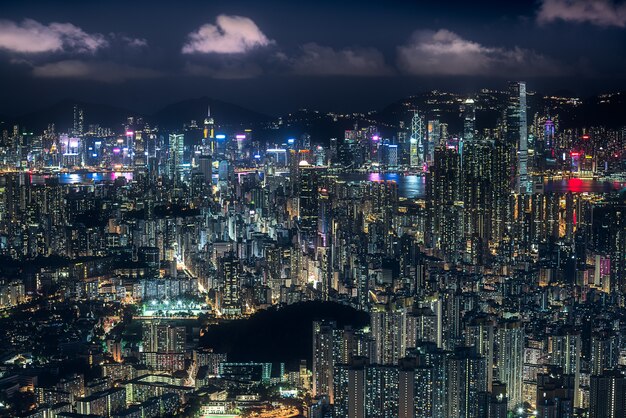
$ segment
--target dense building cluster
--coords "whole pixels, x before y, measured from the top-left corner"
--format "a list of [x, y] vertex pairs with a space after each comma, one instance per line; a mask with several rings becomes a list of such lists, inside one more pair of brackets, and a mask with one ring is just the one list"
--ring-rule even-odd
[[[110, 416], [114, 417], [201, 416], [307, 416], [313, 418], [504, 418], [510, 415], [545, 418], [626, 416], [626, 298], [626, 128], [615, 130], [600, 126], [561, 129], [559, 113], [580, 105], [577, 99], [545, 98], [553, 107], [531, 110], [525, 82], [512, 82], [506, 91], [483, 91], [471, 98], [434, 92], [424, 108], [405, 107], [393, 127], [372, 125], [346, 130], [343, 138], [315, 138], [305, 133], [268, 142], [257, 140], [253, 129], [222, 125], [208, 113], [202, 124], [193, 120], [176, 130], [165, 130], [134, 117], [114, 128], [86, 125], [84, 112], [76, 105], [71, 129], [58, 133], [52, 124], [41, 134], [17, 128], [4, 131], [0, 151], [0, 303], [3, 312], [0, 375], [0, 414], [36, 417]], [[295, 364], [235, 359], [202, 343], [209, 328], [247, 318], [264, 309], [312, 301], [346, 305], [369, 316], [369, 326], [355, 327], [324, 318], [310, 324], [311, 356]], [[441, 118], [441, 106], [453, 106], [459, 113], [458, 132]], [[491, 123], [479, 121], [486, 108], [500, 116]]]

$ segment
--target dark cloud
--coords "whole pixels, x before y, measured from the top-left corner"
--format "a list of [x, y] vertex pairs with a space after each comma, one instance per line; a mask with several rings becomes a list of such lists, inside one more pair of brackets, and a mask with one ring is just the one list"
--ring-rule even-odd
[[545, 23], [562, 20], [561, 21], [581, 23], [589, 23], [600, 26], [613, 26], [622, 28], [626, 27], [626, 3], [616, 3], [610, 0], [543, 0], [539, 9], [537, 17], [538, 22]]
[[77, 60], [66, 60], [57, 62], [34, 66], [32, 72], [35, 77], [46, 78], [60, 78], [81, 79], [109, 83], [118, 83], [134, 79], [156, 78], [164, 74], [152, 69], [136, 67], [112, 62], [93, 62]]
[[565, 71], [563, 67], [555, 61], [534, 51], [517, 47], [509, 49], [500, 47], [486, 46], [474, 41], [468, 40], [451, 31], [444, 29], [436, 31], [419, 31], [415, 33], [409, 42], [405, 45], [398, 47], [398, 65], [401, 70], [411, 75], [462, 76], [499, 76], [503, 77], [520, 76], [549, 76], [562, 75]]
[[376, 76], [389, 75], [394, 72], [385, 62], [383, 54], [375, 48], [353, 48], [335, 49], [331, 47], [319, 45], [315, 43], [308, 43], [300, 47], [300, 52], [290, 59], [283, 53], [283, 59], [289, 61], [291, 68], [296, 74], [325, 76], [330, 75], [359, 76]]
[[185, 64], [184, 73], [191, 76], [208, 77], [218, 79], [247, 79], [257, 77], [264, 73], [263, 68], [258, 64], [254, 62], [237, 60], [235, 61], [224, 61], [216, 63], [195, 63], [189, 62]]

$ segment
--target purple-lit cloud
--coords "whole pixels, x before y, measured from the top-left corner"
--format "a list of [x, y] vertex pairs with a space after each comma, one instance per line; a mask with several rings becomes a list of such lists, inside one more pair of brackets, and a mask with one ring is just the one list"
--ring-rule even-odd
[[294, 73], [305, 75], [319, 75], [372, 76], [388, 75], [394, 72], [386, 65], [383, 54], [375, 48], [348, 48], [337, 50], [327, 46], [323, 46], [315, 43], [308, 43], [300, 47], [300, 53], [292, 58], [288, 58], [284, 55], [284, 59], [291, 61], [291, 66]]
[[26, 19], [20, 23], [7, 20], [0, 20], [0, 48], [14, 53], [33, 54], [52, 52], [63, 52], [92, 53], [108, 45], [108, 42], [102, 34], [95, 33], [91, 34], [70, 23], [52, 23], [45, 25], [31, 19]]
[[626, 27], [626, 2], [616, 3], [611, 0], [543, 0], [540, 7], [537, 17], [538, 23], [547, 23], [560, 20], [562, 21], [582, 23], [590, 23], [599, 26], [613, 26], [622, 28]]
[[66, 78], [91, 80], [109, 83], [118, 83], [133, 79], [157, 78], [163, 74], [153, 69], [135, 67], [127, 65], [110, 62], [95, 62], [76, 60], [65, 60], [57, 62], [34, 66], [32, 70], [34, 76], [42, 78]]
[[445, 29], [435, 31], [419, 31], [415, 33], [409, 42], [405, 45], [398, 47], [398, 67], [406, 73], [417, 75], [464, 76], [487, 76], [498, 75], [506, 77], [513, 75], [518, 76], [530, 76], [537, 75], [548, 76], [559, 75], [563, 73], [563, 67], [551, 59], [533, 51], [516, 47], [510, 49], [485, 46], [479, 43], [465, 39], [455, 33]]
[[259, 28], [254, 21], [246, 17], [238, 16], [219, 15], [216, 20], [216, 24], [206, 24], [202, 26], [196, 31], [189, 34], [188, 39], [181, 51], [186, 54], [204, 53], [231, 54], [239, 54], [244, 53], [259, 47], [267, 46], [273, 43]]
[[142, 38], [134, 38], [127, 36], [122, 36], [122, 41], [126, 43], [129, 46], [135, 48], [141, 48], [146, 47], [148, 46], [148, 42], [146, 39]]

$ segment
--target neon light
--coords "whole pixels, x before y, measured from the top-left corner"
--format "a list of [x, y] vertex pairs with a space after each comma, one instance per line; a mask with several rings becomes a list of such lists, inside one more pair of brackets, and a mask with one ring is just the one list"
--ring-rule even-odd
[[246, 138], [246, 135], [244, 134], [237, 134], [235, 137], [236, 139], [241, 140]]
[[218, 139], [225, 139], [226, 137], [226, 135], [222, 134], [219, 134], [215, 135], [215, 138]]

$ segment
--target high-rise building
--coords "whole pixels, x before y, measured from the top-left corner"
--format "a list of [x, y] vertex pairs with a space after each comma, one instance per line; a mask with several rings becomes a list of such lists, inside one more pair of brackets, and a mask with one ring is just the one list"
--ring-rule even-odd
[[484, 398], [487, 390], [484, 362], [484, 358], [477, 355], [473, 348], [463, 347], [459, 347], [448, 360], [447, 365], [447, 381], [448, 385], [447, 390], [447, 405], [448, 417], [480, 418], [480, 409], [483, 405], [480, 400]]
[[419, 168], [424, 161], [424, 146], [425, 134], [424, 123], [422, 118], [417, 110], [415, 110], [411, 122], [411, 136], [409, 141], [410, 143], [410, 167], [415, 168]]
[[143, 352], [174, 353], [181, 353], [185, 351], [186, 341], [186, 329], [182, 326], [175, 326], [170, 323], [157, 320], [150, 320], [144, 322], [142, 326], [142, 334]]
[[538, 417], [556, 418], [567, 417], [567, 418], [574, 417], [574, 375], [570, 374], [564, 374], [560, 367], [550, 367], [547, 373], [541, 373], [537, 375], [536, 407]]
[[604, 330], [593, 334], [591, 338], [591, 359], [590, 368], [591, 375], [601, 375], [606, 371], [611, 370], [617, 366], [620, 352], [619, 345], [619, 337], [615, 332]]
[[509, 101], [507, 111], [507, 135], [509, 142], [517, 145], [517, 166], [516, 191], [521, 194], [527, 194], [532, 192], [528, 174], [528, 136], [527, 113], [526, 86], [526, 82], [511, 82], [509, 85]]
[[569, 327], [565, 327], [558, 330], [550, 338], [552, 346], [551, 360], [551, 364], [558, 366], [562, 369], [563, 374], [572, 376], [574, 381], [573, 392], [574, 407], [579, 407], [581, 401], [579, 392], [580, 386], [580, 370], [581, 348], [581, 333]]
[[591, 375], [590, 395], [589, 418], [618, 418], [626, 416], [626, 378], [620, 371], [612, 371], [597, 375]]
[[501, 320], [498, 325], [497, 337], [498, 345], [498, 380], [506, 385], [506, 393], [509, 404], [509, 409], [513, 409], [523, 404], [522, 392], [523, 378], [524, 342], [525, 335], [523, 323], [517, 319]]
[[475, 132], [475, 118], [476, 120], [475, 111], [475, 103], [473, 99], [469, 98], [463, 102], [461, 107], [461, 111], [463, 119], [463, 136], [462, 138], [464, 142], [470, 142], [474, 140]]
[[494, 354], [494, 340], [495, 336], [494, 327], [494, 320], [486, 315], [480, 315], [471, 318], [467, 323], [465, 327], [465, 345], [469, 347], [474, 347], [477, 354], [485, 358], [485, 373], [487, 384], [487, 390], [491, 391], [493, 380]]
[[242, 309], [241, 298], [241, 268], [240, 261], [232, 251], [219, 260], [218, 271], [219, 277], [223, 287], [222, 298], [222, 314], [230, 316], [240, 314]]
[[357, 418], [366, 418], [365, 407], [366, 386], [365, 373], [367, 362], [366, 358], [353, 358], [350, 364], [341, 364], [336, 366], [335, 373], [335, 391], [334, 416], [338, 417]]
[[472, 139], [464, 142], [464, 152], [462, 164], [462, 175], [463, 179], [461, 192], [464, 208], [464, 231], [466, 245], [464, 250], [466, 262], [476, 265], [483, 263], [483, 259], [488, 251], [488, 243], [491, 237], [491, 212], [493, 208], [493, 197], [492, 193], [493, 179], [492, 159], [494, 153], [492, 141]]
[[429, 228], [427, 241], [430, 241], [432, 246], [443, 254], [447, 260], [454, 261], [458, 260], [460, 255], [463, 232], [463, 205], [461, 199], [461, 172], [460, 155], [455, 146], [448, 146], [435, 149], [434, 163], [429, 174], [427, 182], [429, 210], [431, 214], [432, 223]]
[[312, 362], [312, 378], [313, 388], [312, 393], [314, 397], [323, 395], [327, 395], [331, 404], [334, 404], [334, 387], [333, 383], [334, 369], [335, 364], [334, 360], [335, 352], [334, 354], [335, 346], [334, 341], [336, 329], [336, 322], [313, 321], [313, 344], [312, 351], [313, 355]]
[[380, 304], [373, 307], [370, 313], [371, 329], [371, 333], [374, 340], [374, 344], [371, 362], [373, 364], [390, 365], [397, 365], [400, 358], [404, 357], [406, 353], [406, 309], [392, 303], [384, 305]]
[[320, 176], [322, 172], [320, 167], [313, 166], [304, 160], [299, 163], [297, 170], [298, 172], [298, 210], [301, 230], [307, 233], [316, 232], [317, 228], [318, 206], [318, 189], [320, 182]]
[[180, 181], [180, 176], [183, 162], [184, 148], [184, 134], [171, 134], [169, 135], [168, 160], [168, 174], [170, 178], [176, 182]]
[[365, 413], [367, 418], [398, 418], [399, 402], [399, 370], [397, 366], [383, 365], [371, 365], [366, 368], [365, 375]]

